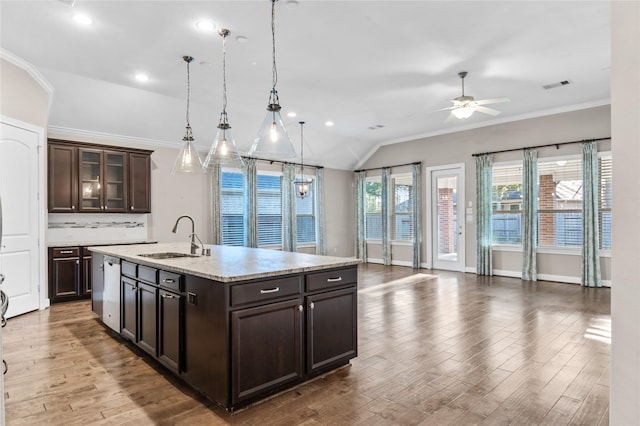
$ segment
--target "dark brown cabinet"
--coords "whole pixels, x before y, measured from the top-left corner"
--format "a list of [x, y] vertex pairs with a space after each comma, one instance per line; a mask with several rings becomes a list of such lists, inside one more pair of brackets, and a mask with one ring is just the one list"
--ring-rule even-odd
[[48, 164], [49, 212], [56, 213], [149, 213], [151, 205], [150, 189], [151, 175], [151, 151], [90, 144], [51, 139], [48, 142], [49, 159]]
[[48, 144], [48, 210], [52, 213], [73, 213], [78, 211], [78, 175], [77, 150], [76, 146], [52, 144]]
[[181, 369], [184, 349], [182, 341], [184, 335], [183, 326], [183, 298], [184, 281], [182, 275], [124, 261], [121, 261], [121, 335], [135, 344], [179, 375]]
[[92, 269], [91, 256], [86, 254], [89, 252], [83, 247], [73, 246], [75, 247], [49, 247], [49, 296], [51, 303], [54, 303], [90, 297], [91, 293]]
[[127, 192], [128, 188], [127, 181], [127, 167], [128, 153], [89, 148], [79, 148], [78, 152], [80, 168], [79, 176], [80, 212], [97, 212], [120, 213], [127, 211]]
[[300, 381], [303, 377], [303, 329], [302, 325], [303, 317], [301, 300], [298, 298], [290, 300], [231, 312], [232, 404], [236, 404], [292, 382]]
[[355, 286], [350, 288], [311, 295], [306, 297], [307, 319], [307, 371], [311, 374], [321, 373], [335, 364], [341, 364], [357, 355], [357, 291]]
[[136, 213], [149, 213], [151, 210], [151, 185], [150, 181], [151, 171], [151, 160], [148, 154], [129, 153], [129, 189], [128, 193], [129, 197], [129, 212]]

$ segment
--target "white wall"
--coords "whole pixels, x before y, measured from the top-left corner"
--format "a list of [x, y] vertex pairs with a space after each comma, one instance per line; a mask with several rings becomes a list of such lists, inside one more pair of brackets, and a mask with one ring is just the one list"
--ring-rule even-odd
[[[533, 118], [454, 133], [430, 137], [381, 147], [362, 165], [363, 169], [422, 161], [423, 168], [464, 162], [466, 179], [465, 186], [465, 198], [467, 202], [472, 201], [475, 215], [475, 161], [471, 154], [491, 151], [610, 136], [610, 106], [602, 106]], [[550, 279], [565, 280], [571, 282], [580, 277], [581, 265], [579, 255], [575, 255], [565, 261], [559, 262], [554, 258], [558, 255], [538, 253], [538, 273]], [[519, 253], [507, 252], [495, 252], [495, 269], [519, 274], [521, 270], [521, 257]], [[465, 264], [467, 269], [474, 270], [476, 261], [475, 248], [475, 223], [465, 223]], [[576, 154], [580, 153], [580, 144], [538, 149], [538, 156], [543, 157]], [[522, 151], [494, 154], [494, 162], [517, 160], [522, 159]], [[603, 258], [603, 279], [610, 280], [610, 258]], [[610, 151], [610, 143], [607, 141], [599, 143], [599, 151]], [[426, 263], [426, 246], [429, 242], [423, 237], [422, 263]], [[423, 229], [427, 229], [426, 215], [423, 215]], [[426, 186], [423, 181], [423, 199], [426, 199]]]
[[612, 35], [611, 39], [612, 59], [611, 76], [612, 126], [614, 168], [613, 181], [614, 188], [613, 199], [614, 218], [613, 227], [613, 245], [612, 328], [610, 425], [640, 425], [640, 234], [640, 137], [640, 2], [630, 2], [612, 1]]

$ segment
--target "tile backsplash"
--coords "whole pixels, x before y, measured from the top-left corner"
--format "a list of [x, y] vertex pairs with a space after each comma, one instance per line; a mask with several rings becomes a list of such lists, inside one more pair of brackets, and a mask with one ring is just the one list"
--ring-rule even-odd
[[113, 242], [136, 242], [148, 240], [147, 214], [48, 214], [47, 244], [58, 243], [67, 243], [71, 242], [97, 244]]

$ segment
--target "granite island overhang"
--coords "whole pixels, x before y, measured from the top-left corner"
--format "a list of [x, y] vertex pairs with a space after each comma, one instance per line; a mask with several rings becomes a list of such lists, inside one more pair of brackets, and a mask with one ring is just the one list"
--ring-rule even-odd
[[[118, 327], [112, 327], [123, 337], [143, 350], [205, 396], [232, 411], [346, 364], [357, 355], [357, 259], [314, 255], [244, 247], [206, 246], [212, 255], [190, 257], [189, 244], [176, 243], [91, 247], [96, 265], [106, 257], [120, 259], [120, 282], [105, 283], [106, 270], [94, 268], [93, 308], [106, 325], [104, 308], [110, 307], [112, 316], [119, 316]], [[179, 253], [181, 257], [158, 259], [143, 256], [156, 253]], [[106, 299], [113, 298], [117, 285], [117, 310]]]

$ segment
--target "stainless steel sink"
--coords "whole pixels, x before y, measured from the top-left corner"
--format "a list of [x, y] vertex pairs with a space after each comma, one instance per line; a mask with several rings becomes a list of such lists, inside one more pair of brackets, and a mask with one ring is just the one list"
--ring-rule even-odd
[[151, 258], [154, 259], [167, 259], [187, 257], [198, 257], [197, 255], [193, 255], [184, 253], [172, 252], [159, 252], [157, 253], [153, 253], [139, 254], [138, 256]]

